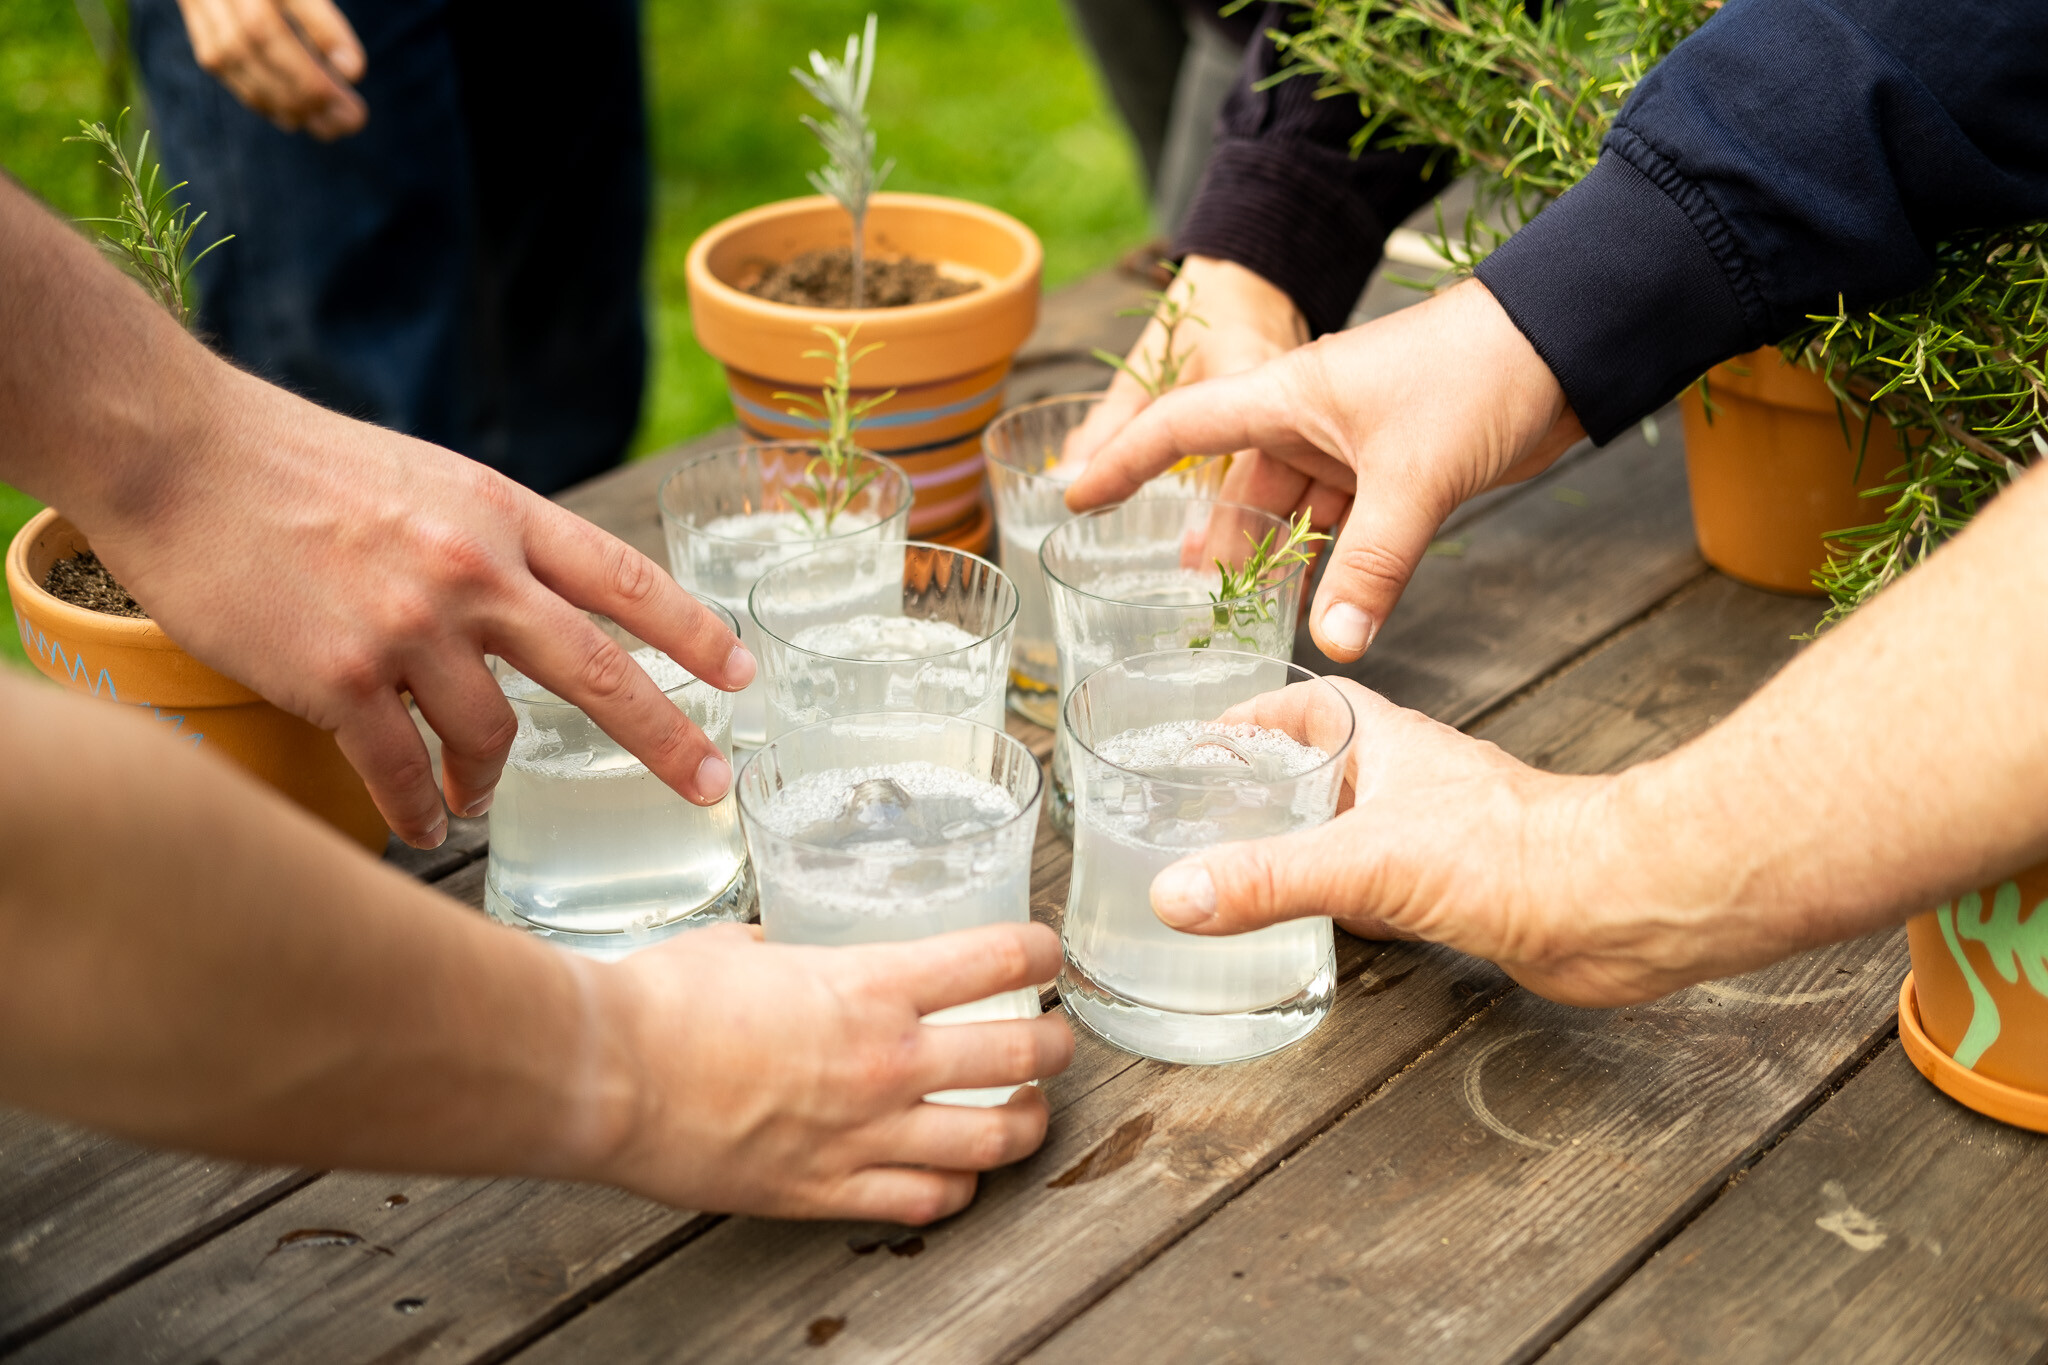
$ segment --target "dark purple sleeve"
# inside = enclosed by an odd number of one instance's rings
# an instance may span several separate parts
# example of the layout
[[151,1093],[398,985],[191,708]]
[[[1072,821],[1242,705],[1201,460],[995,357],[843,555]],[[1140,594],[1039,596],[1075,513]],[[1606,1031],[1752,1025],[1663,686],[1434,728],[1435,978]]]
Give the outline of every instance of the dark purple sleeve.
[[1343,327],[1378,260],[1388,233],[1445,187],[1450,177],[1448,156],[1431,175],[1429,149],[1392,150],[1368,146],[1354,157],[1349,144],[1365,122],[1356,99],[1346,94],[1317,99],[1317,81],[1298,76],[1261,91],[1256,85],[1278,70],[1278,53],[1267,33],[1293,21],[1295,6],[1267,4],[1235,89],[1224,106],[1203,179],[1176,238],[1176,251],[1230,260],[1249,268],[1290,295],[1316,336]]

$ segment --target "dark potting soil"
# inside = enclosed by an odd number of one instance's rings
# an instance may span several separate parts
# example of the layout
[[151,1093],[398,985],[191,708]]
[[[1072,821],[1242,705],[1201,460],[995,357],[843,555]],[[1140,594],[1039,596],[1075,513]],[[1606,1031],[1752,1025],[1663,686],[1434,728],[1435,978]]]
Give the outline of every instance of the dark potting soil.
[[[746,289],[750,294],[772,301],[797,306],[842,309],[850,307],[852,271],[849,248],[810,251],[774,267]],[[906,257],[893,259],[870,259],[865,262],[862,306],[866,308],[890,308],[945,299],[976,290],[980,284],[946,277],[931,261]]]
[[43,586],[52,595],[67,603],[104,614],[122,617],[148,619],[148,615],[119,583],[93,552],[87,550],[72,558],[55,561],[49,568]]

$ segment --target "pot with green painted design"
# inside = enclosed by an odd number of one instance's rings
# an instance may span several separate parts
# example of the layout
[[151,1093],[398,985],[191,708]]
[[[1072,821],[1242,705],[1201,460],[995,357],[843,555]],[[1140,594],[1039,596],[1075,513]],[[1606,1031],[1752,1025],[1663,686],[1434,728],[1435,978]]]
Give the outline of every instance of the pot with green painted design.
[[2001,1120],[2048,1132],[2048,863],[1921,915],[1907,925],[1913,970],[1902,993],[1901,1032],[1908,1051],[1923,1074],[1959,1101]]

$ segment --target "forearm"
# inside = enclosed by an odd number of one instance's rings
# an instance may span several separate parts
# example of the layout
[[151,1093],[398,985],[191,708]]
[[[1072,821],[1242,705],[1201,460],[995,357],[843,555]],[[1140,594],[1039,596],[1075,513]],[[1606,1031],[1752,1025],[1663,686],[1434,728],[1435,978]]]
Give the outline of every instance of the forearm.
[[493,926],[377,863],[228,769],[156,734],[140,717],[7,678],[0,681],[0,736],[12,763],[0,805],[0,1091],[8,1101],[152,1141],[256,1159],[369,1167],[587,1175],[629,1124],[633,1100],[603,970]]
[[86,527],[112,513],[126,513],[160,493],[186,453],[203,442],[222,381],[233,372],[190,337],[136,285],[116,270],[86,241],[5,176],[0,176],[0,338],[0,431],[0,479],[65,510]]
[[2039,628],[2040,603],[2048,598],[2048,477],[2038,470],[2019,480],[1953,542],[1803,654],[1727,720],[1686,748],[1619,778],[1608,794],[1609,834],[1576,898],[1580,905],[1645,906],[1644,923],[1665,919],[1660,953],[1738,971],[1806,947],[1882,928],[2048,857],[2048,807],[2040,799],[2040,774],[2048,769],[2048,639]]

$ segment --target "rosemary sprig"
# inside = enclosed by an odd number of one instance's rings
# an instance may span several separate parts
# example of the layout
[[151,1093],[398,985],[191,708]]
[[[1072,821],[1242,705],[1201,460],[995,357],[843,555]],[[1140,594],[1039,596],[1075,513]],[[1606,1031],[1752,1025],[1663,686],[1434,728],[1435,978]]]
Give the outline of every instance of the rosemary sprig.
[[[1187,362],[1194,354],[1195,347],[1191,342],[1185,351],[1176,350],[1176,339],[1181,327],[1190,324],[1207,327],[1209,322],[1193,312],[1195,288],[1190,280],[1182,298],[1174,298],[1169,291],[1147,291],[1147,306],[1118,310],[1118,317],[1144,317],[1157,321],[1162,327],[1163,335],[1158,353],[1147,352],[1139,356],[1143,369],[1134,366],[1125,358],[1101,348],[1092,350],[1096,359],[1130,376],[1154,399],[1176,387]],[[1170,262],[1160,262],[1163,268],[1178,277],[1179,267]]]
[[1269,529],[1262,540],[1254,540],[1249,530],[1243,533],[1254,549],[1236,571],[1219,559],[1215,560],[1220,578],[1219,590],[1211,593],[1214,630],[1189,641],[1189,648],[1209,648],[1218,632],[1255,647],[1257,642],[1240,631],[1272,622],[1272,603],[1262,594],[1271,579],[1289,566],[1310,564],[1314,556],[1308,546],[1332,539],[1329,535],[1311,531],[1308,510],[1303,510],[1290,521],[1286,540],[1275,549],[1276,529]]
[[864,226],[870,195],[881,187],[894,166],[893,159],[875,167],[876,136],[864,111],[874,64],[877,16],[870,12],[862,34],[849,36],[843,61],[835,61],[814,50],[810,53],[811,72],[791,67],[791,74],[828,112],[824,122],[805,114],[800,118],[824,147],[829,160],[823,168],[807,173],[814,188],[840,202],[852,221],[850,309],[862,308],[864,292]]
[[851,351],[858,323],[843,333],[822,324],[812,329],[830,340],[832,350],[812,349],[803,356],[833,363],[833,376],[822,388],[819,396],[781,391],[773,396],[792,404],[788,413],[823,425],[818,454],[807,463],[804,479],[819,520],[787,489],[783,498],[814,537],[830,534],[833,523],[878,476],[872,471],[857,476],[851,472],[863,454],[854,440],[854,430],[866,415],[895,396],[893,389],[858,400],[852,399],[851,371],[855,363],[881,347],[882,342]]
[[80,123],[81,134],[64,141],[94,144],[103,154],[101,163],[122,186],[117,217],[80,220],[105,226],[99,245],[127,268],[150,293],[183,327],[190,324],[190,268],[232,237],[222,237],[187,260],[186,255],[191,238],[207,215],[203,212],[188,221],[189,204],[171,204],[171,196],[187,185],[181,182],[159,189],[161,166],[149,158],[149,132],[143,134],[132,162],[121,145],[120,133],[129,109],[122,109],[112,132],[102,123]]

